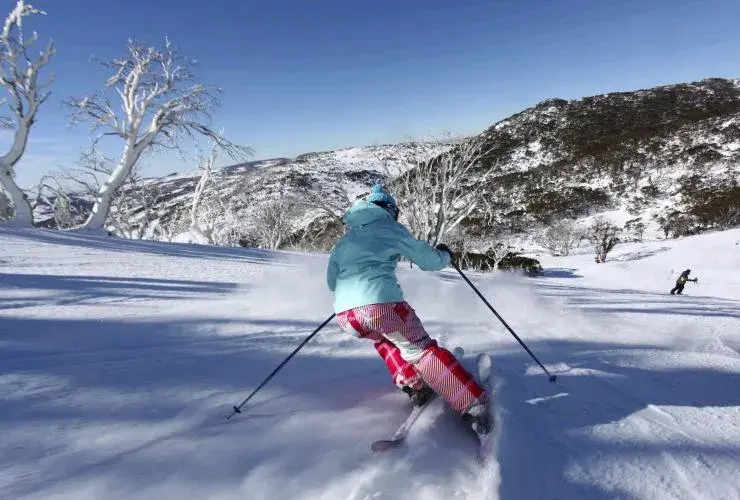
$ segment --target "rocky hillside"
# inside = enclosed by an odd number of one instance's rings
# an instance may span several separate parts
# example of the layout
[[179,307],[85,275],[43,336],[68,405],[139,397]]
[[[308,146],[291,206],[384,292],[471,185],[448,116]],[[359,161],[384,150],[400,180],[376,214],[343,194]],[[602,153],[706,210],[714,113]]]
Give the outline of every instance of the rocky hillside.
[[693,222],[684,221],[687,231],[693,223],[722,225],[721,207],[740,210],[738,190],[740,147],[740,80],[708,79],[699,82],[658,87],[639,91],[614,93],[573,100],[551,99],[495,124],[483,133],[492,150],[485,164],[496,166],[489,192],[501,222],[523,230],[565,218],[578,218],[604,211],[613,211],[625,218],[642,218],[646,221],[662,221],[661,226],[672,231],[671,218],[689,217]]
[[[495,166],[487,184],[487,198],[495,213],[496,224],[526,236],[558,220],[587,218],[606,212],[618,223],[643,221],[653,233],[682,234],[700,227],[727,227],[739,223],[740,199],[738,159],[740,155],[740,80],[710,79],[704,81],[588,97],[576,100],[549,99],[497,123],[482,132],[488,152],[481,167]],[[235,165],[218,170],[206,195],[205,207],[222,206],[222,215],[209,214],[214,223],[231,236],[220,239],[223,244],[257,244],[252,223],[278,202],[293,206],[280,217],[289,217],[292,236],[272,243],[283,245],[323,233],[313,246],[324,247],[330,244],[339,229],[336,217],[351,199],[377,181],[388,181],[389,172],[401,172],[404,164],[397,159],[444,153],[454,146],[449,142],[440,144],[406,144],[352,148]],[[134,211],[139,220],[155,217],[159,230],[144,230],[150,237],[171,238],[186,218],[199,175],[195,172],[147,182],[143,188],[155,194]],[[481,214],[474,213],[463,223],[472,233],[481,223]]]
[[[375,182],[386,183],[389,178],[407,168],[410,158],[433,157],[451,148],[448,142],[431,144],[399,144],[349,148],[333,151],[307,153],[294,158],[281,158],[241,163],[216,170],[206,187],[197,217],[204,226],[212,227],[215,244],[278,247],[274,242],[262,241],[267,237],[274,239],[279,231],[281,245],[293,245],[300,239],[302,247],[322,248],[332,244],[341,228],[336,226],[348,204]],[[190,222],[190,213],[196,187],[200,179],[200,172],[169,175],[160,179],[148,179],[130,188],[121,197],[132,200],[118,205],[114,201],[109,227],[117,227],[116,219],[124,219],[134,224],[123,224],[131,235],[157,239],[188,241],[187,226]],[[36,208],[37,219],[47,226],[53,226],[53,214],[47,205]],[[267,236],[256,228],[264,229],[267,224],[273,226],[273,232]],[[78,221],[85,220],[81,214]]]

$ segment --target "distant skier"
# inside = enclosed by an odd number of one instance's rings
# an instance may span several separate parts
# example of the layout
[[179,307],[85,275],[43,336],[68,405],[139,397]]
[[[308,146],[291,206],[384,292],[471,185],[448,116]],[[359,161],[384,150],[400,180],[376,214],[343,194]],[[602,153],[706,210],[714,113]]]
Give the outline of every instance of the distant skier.
[[369,195],[356,201],[345,213],[343,219],[349,230],[336,244],[331,253],[327,270],[327,285],[334,294],[334,306],[340,328],[355,336],[372,340],[379,355],[383,358],[395,384],[408,394],[417,406],[424,404],[435,391],[480,435],[488,433],[492,425],[486,406],[489,396],[449,350],[442,348],[428,335],[414,310],[405,300],[396,276],[397,261],[403,256],[417,264],[421,270],[439,271],[450,263],[451,249],[441,244],[435,248],[423,241],[417,239],[398,221],[399,209],[394,198],[379,185],[374,185]]
[[689,276],[691,269],[686,269],[688,270],[683,271],[677,280],[676,285],[670,292],[671,295],[678,294],[682,294],[684,288],[687,281],[692,281],[696,283],[698,278],[690,279]]

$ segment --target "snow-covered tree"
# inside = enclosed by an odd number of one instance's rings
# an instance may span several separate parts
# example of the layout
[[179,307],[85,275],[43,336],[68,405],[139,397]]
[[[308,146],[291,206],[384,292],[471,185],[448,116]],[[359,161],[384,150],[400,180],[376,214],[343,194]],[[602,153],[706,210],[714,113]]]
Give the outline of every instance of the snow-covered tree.
[[414,143],[412,149],[416,154],[409,156],[406,149],[391,150],[385,160],[391,160],[404,171],[390,185],[402,210],[402,217],[416,237],[435,245],[445,234],[452,230],[484,202],[484,191],[491,172],[495,168],[495,164],[485,164],[483,160],[493,148],[488,142],[487,136],[483,134],[469,139],[457,141],[447,138]]
[[349,191],[346,186],[339,184],[333,184],[326,187],[314,186],[299,188],[296,192],[296,209],[313,215],[313,219],[304,229],[299,231],[299,240],[295,242],[296,246],[304,250],[313,251],[329,250],[344,231],[343,216],[347,209],[355,200],[357,196]]
[[[182,141],[187,138],[195,139],[204,137],[214,142],[235,161],[240,161],[252,152],[247,148],[234,144],[210,126],[211,116],[220,104],[217,97],[219,89],[199,83],[194,73],[195,61],[181,54],[168,39],[162,48],[151,47],[129,39],[126,54],[122,57],[100,63],[112,72],[103,90],[79,99],[71,99],[67,102],[73,112],[73,123],[87,121],[97,134],[94,138],[95,143],[106,137],[114,137],[122,141],[122,151],[111,174],[98,190],[92,212],[83,227],[91,229],[102,228],[110,211],[112,198],[128,177],[142,155],[153,148],[181,150]],[[113,104],[113,98],[121,99],[119,107]]]
[[0,184],[7,192],[14,209],[14,214],[10,221],[14,225],[28,227],[33,226],[33,212],[27,196],[17,185],[14,178],[14,167],[24,154],[32,126],[35,122],[39,108],[47,99],[50,94],[46,89],[52,84],[52,78],[45,82],[39,82],[39,73],[49,63],[55,52],[54,45],[50,43],[34,57],[29,56],[29,51],[39,37],[34,31],[27,39],[24,35],[23,19],[34,14],[46,14],[21,0],[18,0],[15,6],[7,16],[0,37],[0,86],[9,94],[9,98],[2,99],[2,103],[7,102],[13,115],[0,118],[0,127],[13,131],[12,142],[9,149],[0,158]]
[[594,245],[595,253],[595,259],[596,263],[604,263],[608,254],[619,241],[619,237],[622,231],[616,224],[603,217],[598,217],[593,222],[588,229],[587,236],[589,241]]
[[584,231],[573,220],[563,220],[552,225],[542,232],[537,238],[537,242],[553,254],[559,256],[565,256],[569,255],[571,251],[584,237]]
[[485,253],[493,263],[493,269],[498,270],[501,262],[505,257],[511,253],[514,248],[513,245],[515,240],[514,235],[506,231],[500,231],[494,235],[492,243],[488,248]]
[[218,154],[218,148],[216,143],[212,143],[211,151],[209,155],[198,154],[198,168],[201,174],[194,190],[190,211],[190,223],[189,230],[194,240],[200,244],[214,244],[214,233],[217,222],[225,211],[225,208],[219,199],[217,204],[209,203],[205,205],[202,204],[205,191],[208,186],[214,184],[212,173],[213,167]]
[[641,218],[638,218],[627,221],[624,226],[624,231],[631,233],[635,241],[642,241],[646,227],[645,223],[643,222]]
[[153,239],[169,242],[172,242],[175,238],[181,234],[189,232],[190,224],[190,219],[187,213],[175,212],[154,227],[153,235]]
[[13,212],[11,207],[10,200],[2,189],[0,189],[0,222],[8,220],[12,217]]
[[112,229],[114,234],[121,237],[133,239],[139,239],[151,236],[155,229],[159,224],[160,219],[164,214],[159,205],[159,201],[162,194],[161,184],[155,179],[144,179],[139,173],[139,167],[136,166],[126,181],[118,191],[111,201],[111,208],[107,223]]
[[263,204],[258,208],[253,220],[253,234],[257,237],[260,247],[271,250],[277,250],[285,243],[292,233],[295,201],[290,198],[282,197],[278,199],[269,201]]
[[323,188],[316,186],[304,187],[297,189],[296,196],[298,203],[304,206],[306,210],[313,210],[317,211],[319,215],[341,224],[343,216],[348,207],[354,202],[355,198],[344,186],[338,184]]
[[[55,176],[55,217],[66,219],[65,208],[72,208],[72,225],[63,224],[57,227],[78,227],[89,219],[96,198],[101,189],[104,179],[110,178],[116,167],[116,162],[105,156],[94,142],[88,150],[81,155],[78,167],[66,170]],[[157,224],[161,215],[157,209],[157,201],[161,194],[161,188],[159,183],[146,180],[141,176],[139,164],[134,166],[110,199],[110,209],[104,226],[114,234],[123,238],[139,239],[151,233]]]
[[60,192],[59,196],[55,197],[52,206],[54,217],[54,221],[57,228],[64,229],[75,227],[84,221],[89,211],[86,206],[84,200],[77,199],[68,193],[64,192]]

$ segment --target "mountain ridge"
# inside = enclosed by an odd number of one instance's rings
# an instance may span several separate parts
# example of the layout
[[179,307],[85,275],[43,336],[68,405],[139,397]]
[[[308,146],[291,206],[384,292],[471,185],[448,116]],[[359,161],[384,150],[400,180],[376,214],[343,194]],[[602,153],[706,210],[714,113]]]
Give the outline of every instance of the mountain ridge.
[[[740,223],[737,216],[723,221],[712,212],[718,204],[732,209],[740,204],[738,191],[740,148],[740,79],[709,78],[704,80],[571,99],[549,98],[497,122],[480,133],[489,152],[483,160],[482,169],[495,165],[485,190],[495,223],[526,238],[562,219],[586,221],[598,214],[610,214],[621,223],[640,219],[648,225],[648,232],[677,236],[695,231],[697,227],[724,228]],[[406,161],[423,155],[444,154],[456,143],[452,140],[433,144],[420,142],[351,147],[335,150],[304,153],[293,158],[262,159],[224,167],[214,171],[214,183],[206,193],[206,204],[226,202],[225,208],[233,212],[230,221],[240,221],[225,244],[254,244],[249,222],[275,200],[308,201],[291,211],[291,237],[282,240],[283,245],[298,246],[308,233],[325,232],[328,225],[333,227],[315,247],[326,249],[339,231],[341,209],[374,182],[390,182],[392,171],[400,172]],[[147,187],[155,186],[162,193],[154,199],[159,226],[168,225],[186,215],[199,174],[195,172],[148,180]],[[481,214],[473,212],[462,224],[471,231],[481,221]],[[162,232],[149,231],[148,237],[162,239]],[[131,213],[141,218],[146,211],[142,208]]]

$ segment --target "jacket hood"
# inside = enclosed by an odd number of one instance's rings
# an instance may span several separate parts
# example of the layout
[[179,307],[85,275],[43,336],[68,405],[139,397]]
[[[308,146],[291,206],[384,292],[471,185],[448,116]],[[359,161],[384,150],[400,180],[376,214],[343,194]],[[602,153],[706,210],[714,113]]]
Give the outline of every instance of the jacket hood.
[[355,202],[345,213],[343,217],[344,222],[351,227],[363,226],[383,219],[392,219],[391,214],[387,211],[379,206],[362,199]]

